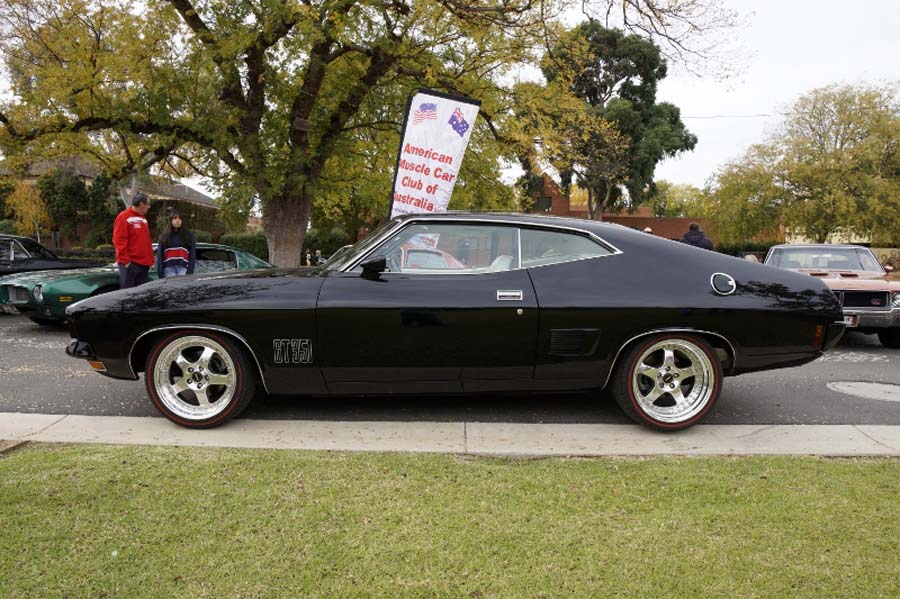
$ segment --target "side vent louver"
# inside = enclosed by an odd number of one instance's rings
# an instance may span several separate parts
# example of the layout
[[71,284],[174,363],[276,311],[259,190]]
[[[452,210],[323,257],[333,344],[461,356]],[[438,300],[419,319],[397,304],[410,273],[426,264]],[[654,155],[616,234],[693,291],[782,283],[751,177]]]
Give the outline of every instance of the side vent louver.
[[570,357],[588,356],[593,354],[597,346],[599,339],[599,329],[552,329],[551,333],[549,354],[553,356]]

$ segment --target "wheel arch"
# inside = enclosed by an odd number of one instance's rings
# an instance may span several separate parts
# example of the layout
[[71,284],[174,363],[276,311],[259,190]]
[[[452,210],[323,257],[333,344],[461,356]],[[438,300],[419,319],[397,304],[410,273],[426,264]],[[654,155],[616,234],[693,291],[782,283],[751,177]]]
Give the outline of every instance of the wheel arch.
[[260,362],[249,343],[243,336],[230,329],[215,325],[193,324],[180,324],[155,327],[140,334],[131,345],[128,357],[128,364],[137,379],[137,372],[141,372],[153,346],[157,341],[167,334],[181,330],[188,331],[192,330],[211,331],[220,333],[244,348],[252,359],[259,379],[268,394],[268,390]]
[[723,359],[719,355],[723,371],[727,373],[734,370],[737,358],[737,352],[732,342],[725,336],[719,333],[703,330],[681,327],[655,329],[641,333],[627,340],[617,351],[612,361],[604,383],[604,388],[608,387],[609,383],[618,364],[618,360],[628,349],[647,337],[663,333],[686,333],[695,335],[707,341],[717,350],[722,350],[727,356]]

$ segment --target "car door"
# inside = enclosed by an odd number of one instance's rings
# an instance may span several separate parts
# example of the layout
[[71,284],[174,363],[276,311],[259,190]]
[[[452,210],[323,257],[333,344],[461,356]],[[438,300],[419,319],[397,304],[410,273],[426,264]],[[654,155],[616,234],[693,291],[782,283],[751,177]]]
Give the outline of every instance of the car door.
[[[366,256],[386,256],[389,270],[374,277],[363,276],[359,261],[349,272],[330,273],[321,289],[317,306],[319,353],[326,381],[332,392],[459,391],[464,380],[531,380],[533,373],[538,322],[537,301],[528,273],[519,267],[517,227],[487,222],[410,222]],[[465,260],[453,255],[463,238],[469,239]]]

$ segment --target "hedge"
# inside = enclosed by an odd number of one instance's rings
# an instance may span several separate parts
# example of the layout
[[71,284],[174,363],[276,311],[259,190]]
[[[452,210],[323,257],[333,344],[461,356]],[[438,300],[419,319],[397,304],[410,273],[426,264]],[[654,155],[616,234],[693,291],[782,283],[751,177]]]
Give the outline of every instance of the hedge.
[[715,250],[720,253],[738,257],[743,257],[745,253],[764,254],[773,246],[782,243],[778,241],[747,241],[749,242],[732,243],[734,244],[721,243],[716,246]]
[[[325,257],[330,255],[349,242],[347,233],[337,227],[328,231],[320,232],[315,229],[311,229],[307,232],[301,254],[305,255],[307,249],[313,255],[316,249],[320,249]],[[221,243],[241,249],[264,260],[268,260],[268,247],[264,233],[260,232],[255,233],[233,234],[222,235]]]

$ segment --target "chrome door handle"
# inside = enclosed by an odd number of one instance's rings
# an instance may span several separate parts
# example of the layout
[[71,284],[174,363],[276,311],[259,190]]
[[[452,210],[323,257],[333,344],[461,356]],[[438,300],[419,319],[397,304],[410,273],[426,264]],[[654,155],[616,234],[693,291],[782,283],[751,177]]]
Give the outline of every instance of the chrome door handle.
[[520,290],[497,290],[497,301],[522,301],[523,297],[523,292]]

